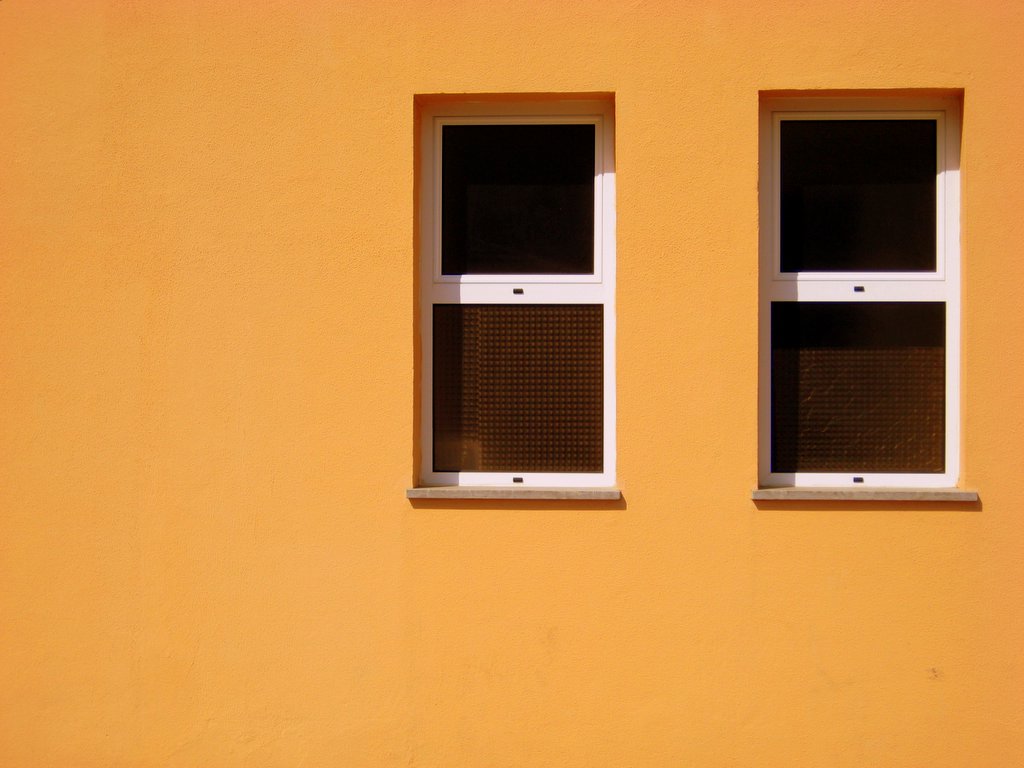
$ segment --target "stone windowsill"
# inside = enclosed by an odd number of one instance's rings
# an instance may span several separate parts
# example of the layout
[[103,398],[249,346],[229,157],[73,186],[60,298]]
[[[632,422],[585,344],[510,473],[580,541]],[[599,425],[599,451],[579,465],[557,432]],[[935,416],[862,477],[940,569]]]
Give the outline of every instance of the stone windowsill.
[[502,500],[596,500],[615,501],[621,499],[621,491],[617,488],[532,487],[458,486],[421,486],[407,489],[406,496],[410,499],[479,499]]
[[909,501],[932,502],[978,502],[979,492],[957,488],[897,488],[875,487],[860,488],[842,487],[765,487],[756,489],[752,493],[752,499],[759,501],[801,501],[805,500],[818,501]]

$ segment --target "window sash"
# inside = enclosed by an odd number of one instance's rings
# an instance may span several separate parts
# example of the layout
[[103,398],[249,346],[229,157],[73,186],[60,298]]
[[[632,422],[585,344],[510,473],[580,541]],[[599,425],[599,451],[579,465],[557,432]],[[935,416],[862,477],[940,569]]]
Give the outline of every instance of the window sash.
[[[611,181],[605,177],[611,173],[605,159],[608,148],[604,135],[607,121],[605,114],[540,114],[442,115],[433,117],[431,169],[433,173],[431,230],[432,234],[432,280],[436,283],[450,283],[462,285],[519,283],[524,284],[572,284],[581,283],[602,284],[607,226],[605,219],[609,206],[605,200]],[[594,162],[595,172],[594,195],[594,269],[592,273],[568,274],[444,274],[442,270],[442,250],[441,213],[443,181],[442,174],[443,127],[447,125],[557,125],[562,124],[587,124],[595,126],[595,143]]]
[[603,306],[599,304],[434,304],[434,471],[588,473],[603,471]]
[[945,472],[944,428],[945,378],[945,302],[773,302],[771,308],[772,330],[772,471],[777,472],[842,472],[852,465],[860,472],[933,474]]
[[[772,280],[777,281],[793,281],[800,282],[854,280],[900,281],[945,281],[947,256],[944,242],[946,223],[946,210],[948,203],[946,199],[947,184],[943,180],[948,162],[946,144],[946,112],[939,110],[918,111],[868,110],[837,110],[833,111],[776,111],[772,113],[771,134],[771,200],[770,219],[772,231]],[[937,124],[936,189],[936,270],[927,272],[833,271],[816,271],[782,272],[781,267],[781,124],[785,121],[810,120],[818,121],[835,120],[922,120],[935,120]]]

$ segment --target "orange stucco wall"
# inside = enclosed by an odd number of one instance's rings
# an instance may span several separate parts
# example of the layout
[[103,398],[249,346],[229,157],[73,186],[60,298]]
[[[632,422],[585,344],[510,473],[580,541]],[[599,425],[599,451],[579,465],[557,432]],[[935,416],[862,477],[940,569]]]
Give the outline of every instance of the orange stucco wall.
[[[1024,520],[1019,499],[1024,458],[1024,67],[1024,5],[996,0],[651,1],[151,2],[4,0],[0,4],[0,766],[907,766],[997,768],[1024,764]],[[963,481],[982,493],[980,505],[756,504],[758,92],[785,89],[963,89]],[[613,93],[616,107],[618,214],[618,462],[623,504],[408,502],[415,455],[414,104],[417,93]]]

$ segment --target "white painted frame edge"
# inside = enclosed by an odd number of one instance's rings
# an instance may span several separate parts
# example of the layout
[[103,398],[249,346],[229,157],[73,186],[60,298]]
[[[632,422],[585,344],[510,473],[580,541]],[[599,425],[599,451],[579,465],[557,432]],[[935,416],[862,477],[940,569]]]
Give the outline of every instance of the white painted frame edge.
[[[615,223],[614,106],[612,100],[476,101],[468,100],[425,105],[420,112],[420,164],[419,249],[421,361],[421,417],[420,421],[421,461],[418,484],[432,486],[463,486],[595,488],[615,487],[616,471],[615,314]],[[599,473],[546,473],[434,472],[433,467],[432,316],[434,303],[571,304],[603,304],[604,361],[603,471]],[[491,124],[509,120],[524,123],[594,123],[596,132],[595,151],[595,274],[582,276],[549,276],[491,275],[468,281],[463,275],[441,279],[439,262],[440,126],[450,122]],[[513,294],[513,288],[523,288],[524,294]]]
[[[960,153],[961,119],[959,98],[813,97],[785,96],[761,100],[759,120],[759,347],[758,432],[758,480],[761,487],[937,488],[958,486],[960,473],[961,381],[960,190]],[[807,301],[940,301],[946,304],[946,344],[945,473],[775,473],[770,470],[771,347],[770,311],[773,300]],[[881,114],[897,119],[939,115],[937,149],[939,168],[937,175],[937,273],[859,273],[799,275],[796,280],[779,272],[778,233],[778,177],[781,163],[777,127],[781,114],[799,119],[812,114],[818,119],[842,119],[860,115],[860,119],[878,119]],[[853,283],[871,290],[854,294]]]

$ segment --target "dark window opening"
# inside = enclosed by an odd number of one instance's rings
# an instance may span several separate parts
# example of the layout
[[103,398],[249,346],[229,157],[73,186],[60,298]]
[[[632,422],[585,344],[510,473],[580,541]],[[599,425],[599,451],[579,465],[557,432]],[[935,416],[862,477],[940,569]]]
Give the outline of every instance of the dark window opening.
[[936,268],[936,227],[937,122],[929,119],[898,120],[783,120],[781,124],[781,271],[786,272],[815,271],[832,272],[934,272]]
[[443,125],[442,150],[442,273],[448,275],[479,274],[592,274],[594,270],[594,228],[595,126],[590,124],[475,125]]

